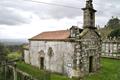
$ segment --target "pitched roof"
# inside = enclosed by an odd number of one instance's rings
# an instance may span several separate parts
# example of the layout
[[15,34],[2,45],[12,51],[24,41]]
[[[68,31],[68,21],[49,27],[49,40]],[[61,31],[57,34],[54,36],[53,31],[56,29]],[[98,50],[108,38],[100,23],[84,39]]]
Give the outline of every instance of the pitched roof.
[[55,31],[43,32],[35,36],[28,40],[67,40],[69,38],[70,34],[70,30],[58,30],[60,31]]

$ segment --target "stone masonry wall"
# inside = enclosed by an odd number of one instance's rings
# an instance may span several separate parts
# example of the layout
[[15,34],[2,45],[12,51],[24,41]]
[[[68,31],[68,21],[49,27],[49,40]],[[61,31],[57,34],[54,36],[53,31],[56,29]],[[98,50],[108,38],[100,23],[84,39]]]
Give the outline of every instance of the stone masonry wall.
[[[52,72],[56,72],[63,73],[69,75],[73,74],[72,73],[71,71],[73,63],[73,58],[72,60],[74,52],[74,47],[75,43],[73,42],[56,41],[30,41],[30,60],[31,64],[37,67],[40,67],[40,59],[39,61],[40,56],[39,51],[40,53],[42,49],[44,55],[43,57],[45,58],[44,63],[44,69],[51,70]],[[49,48],[51,48],[53,52],[52,57],[51,55],[51,59],[48,54],[49,50]]]
[[[82,51],[82,65],[83,63],[81,70],[82,73],[83,71],[84,75],[88,74],[88,73],[97,71],[100,67],[100,62],[101,48],[101,43],[100,38],[94,31],[90,30],[89,30],[87,34],[81,39]],[[90,57],[92,57],[92,63],[90,63]],[[90,70],[90,64],[91,66],[91,72]]]

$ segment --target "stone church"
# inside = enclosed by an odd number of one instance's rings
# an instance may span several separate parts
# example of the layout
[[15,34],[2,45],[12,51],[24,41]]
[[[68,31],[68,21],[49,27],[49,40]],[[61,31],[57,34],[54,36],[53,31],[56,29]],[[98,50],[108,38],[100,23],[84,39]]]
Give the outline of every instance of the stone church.
[[77,26],[73,26],[68,30],[50,31],[41,33],[29,39],[29,45],[28,49],[25,49],[24,52],[24,56],[25,62],[32,65],[41,68],[39,69],[44,69],[53,72],[61,73],[66,75],[70,77],[82,77],[92,72],[96,72],[100,68],[100,64],[101,46],[101,38],[99,34],[97,33],[95,25],[95,14],[96,10],[93,7],[92,0],[86,0],[86,7],[81,9],[84,11],[84,16],[83,21],[84,19],[83,29],[78,28]]

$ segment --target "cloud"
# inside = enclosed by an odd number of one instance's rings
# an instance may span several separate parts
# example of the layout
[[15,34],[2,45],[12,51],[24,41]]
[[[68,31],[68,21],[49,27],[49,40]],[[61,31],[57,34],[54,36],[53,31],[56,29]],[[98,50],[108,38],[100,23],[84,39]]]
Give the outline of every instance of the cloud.
[[[40,19],[59,19],[57,20],[64,18],[68,18],[72,19],[79,16],[79,17],[84,15],[83,14],[83,13],[81,9],[77,9],[64,7],[59,6],[51,5],[40,3],[31,2],[31,0],[3,0],[5,1],[1,1],[0,6],[1,4],[0,10],[1,14],[0,12],[0,24],[13,25],[28,23],[30,23],[31,18],[32,17],[28,16],[27,17],[23,15],[23,14],[27,13],[29,16],[29,12],[34,14],[38,15]],[[119,10],[120,6],[115,4],[117,4],[120,3],[120,1],[118,0],[114,1],[112,0],[106,1],[108,0],[97,0],[93,2],[94,4],[95,9],[99,10],[98,11],[96,14],[97,16],[104,17],[119,16],[120,14]],[[83,7],[85,3],[85,1],[81,0],[70,0],[68,3],[68,0],[60,0],[62,1],[58,0],[32,0],[34,1],[50,3],[58,4],[63,5],[71,6],[79,8],[83,8]],[[11,10],[9,10],[9,8],[14,8]]]
[[[82,27],[83,19],[83,12],[81,9],[77,9],[64,7],[59,6],[51,5],[40,3],[31,2],[30,0],[1,0],[0,3],[0,38],[29,38],[41,32],[45,31],[63,29],[67,29],[71,27],[73,25],[78,25],[81,27]],[[120,0],[114,0],[116,1],[110,0],[94,0],[93,3],[94,3],[94,7],[97,11],[96,16],[96,24],[102,26],[104,26],[111,17],[112,16],[116,16],[120,17],[120,13],[119,11],[120,7],[119,2],[120,4]],[[79,8],[83,8],[85,4],[85,0],[37,0],[35,1],[40,1],[48,3],[52,3],[57,4],[71,6]]]
[[26,14],[24,13],[28,13],[23,10],[18,9],[14,7],[5,6],[4,3],[3,5],[1,1],[0,6],[0,24],[3,25],[18,25],[26,23],[29,23],[30,21],[30,17],[28,16],[24,16],[23,13]]
[[32,23],[28,24],[21,25],[11,26],[13,27],[9,26],[9,27],[6,25],[4,25],[0,28],[4,28],[4,30],[1,30],[0,33],[0,38],[16,38],[18,39],[23,38],[28,39],[42,32],[47,31],[60,30],[64,30],[69,29],[72,25],[76,25],[78,23],[76,23],[79,18],[80,20],[80,17],[77,17],[73,19],[64,18],[59,20],[52,19],[44,20],[40,19],[38,16],[34,15],[33,18]]
[[[82,10],[80,9],[75,9],[69,8],[58,6],[53,5],[49,5],[41,3],[30,2],[32,1],[30,0],[6,0],[1,2],[1,6],[5,7],[9,7],[14,8],[17,10],[20,10],[18,9],[25,11],[29,11],[34,13],[38,15],[39,15],[40,18],[45,19],[51,18],[60,19],[65,17],[69,18],[73,18],[77,16],[81,16]],[[46,3],[52,3],[56,4],[65,5],[76,7],[81,8],[80,3],[78,3],[75,1],[71,2],[71,3],[66,0],[62,1],[62,3],[59,3],[59,0],[50,0],[52,1],[48,0],[43,0],[41,1],[44,2],[46,1]],[[38,2],[42,0],[38,0],[37,0]]]
[[[120,16],[119,9],[120,9],[120,4],[119,6],[120,0],[114,0],[116,1],[112,0],[98,0],[94,1],[95,5],[94,3],[96,9],[98,10],[97,15],[98,16],[111,17],[112,16]],[[118,15],[118,14],[119,14],[119,15]]]
[[22,11],[12,8],[8,7],[10,8],[6,8],[0,7],[0,13],[1,11],[0,16],[0,24],[3,25],[16,25],[20,24],[29,23],[30,22],[30,18],[23,15],[20,13],[27,13],[25,12],[21,10]]

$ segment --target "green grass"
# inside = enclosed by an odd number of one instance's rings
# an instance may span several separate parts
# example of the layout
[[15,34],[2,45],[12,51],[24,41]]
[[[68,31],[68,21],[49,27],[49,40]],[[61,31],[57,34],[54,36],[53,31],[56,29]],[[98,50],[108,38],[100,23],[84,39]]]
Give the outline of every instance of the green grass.
[[100,71],[99,71],[95,74],[90,75],[85,77],[84,80],[120,80],[120,60],[106,59],[105,58],[101,60],[102,66]]
[[67,77],[62,75],[59,75],[54,73],[50,74],[49,72],[41,70],[28,64],[26,64],[23,62],[18,62],[17,64],[17,68],[18,68],[23,71],[26,72],[34,77],[39,80],[43,80],[49,78],[51,78],[51,80],[71,80]]
[[[116,60],[110,59],[102,58],[101,62],[102,64],[101,70],[94,74],[91,74],[87,76],[85,76],[83,80],[120,80],[120,60]],[[23,62],[18,62],[17,65],[17,67],[23,71],[28,73],[32,75],[36,78],[40,80],[41,80],[41,77],[45,77],[50,75],[45,73],[47,72],[38,69],[38,68],[33,67],[30,65],[26,64]],[[61,75],[53,73],[51,75],[51,80],[75,80],[73,79],[69,79],[68,77]]]

